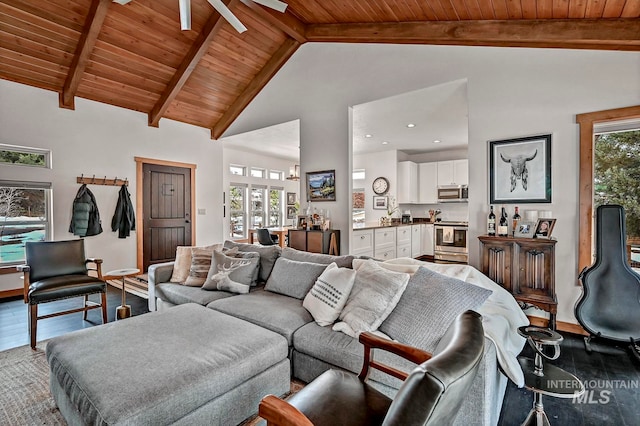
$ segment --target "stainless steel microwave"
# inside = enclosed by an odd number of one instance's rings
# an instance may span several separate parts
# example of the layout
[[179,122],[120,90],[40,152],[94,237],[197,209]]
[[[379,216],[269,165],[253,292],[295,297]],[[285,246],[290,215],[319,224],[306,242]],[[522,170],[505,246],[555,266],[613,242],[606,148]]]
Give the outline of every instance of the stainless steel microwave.
[[439,186],[437,190],[438,196],[438,202],[444,203],[445,202],[468,202],[468,185],[449,185],[447,186]]

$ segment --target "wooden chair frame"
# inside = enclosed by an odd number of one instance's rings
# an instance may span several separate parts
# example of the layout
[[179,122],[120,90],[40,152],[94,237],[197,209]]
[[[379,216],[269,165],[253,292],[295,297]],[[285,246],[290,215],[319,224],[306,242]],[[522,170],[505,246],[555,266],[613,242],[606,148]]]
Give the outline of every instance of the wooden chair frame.
[[[432,354],[426,351],[407,345],[379,337],[369,332],[360,333],[359,340],[364,346],[364,357],[362,369],[358,376],[361,381],[365,381],[369,373],[370,368],[376,369],[404,381],[408,377],[408,373],[403,372],[385,364],[375,361],[372,356],[371,349],[380,349],[393,353],[417,364],[420,364],[432,358]],[[259,404],[259,416],[267,421],[267,425],[282,426],[313,426],[313,423],[299,410],[284,400],[274,395],[266,395]]]
[[[29,303],[28,297],[30,282],[30,265],[18,265],[17,270],[23,273],[23,295],[24,303],[28,303],[29,319],[29,326],[30,344],[32,349],[36,348],[37,326],[37,321],[43,319],[79,312],[83,312],[83,320],[87,320],[87,311],[94,309],[102,308],[102,318],[103,324],[108,322],[107,315],[107,297],[106,292],[101,293],[101,302],[99,303],[88,300],[89,295],[84,295],[84,300],[83,307],[74,309],[57,312],[50,314],[38,316],[38,304],[33,304]],[[95,272],[98,279],[103,280],[102,267],[103,260],[96,258],[86,258],[85,264],[93,263],[94,267],[87,267],[89,272]]]

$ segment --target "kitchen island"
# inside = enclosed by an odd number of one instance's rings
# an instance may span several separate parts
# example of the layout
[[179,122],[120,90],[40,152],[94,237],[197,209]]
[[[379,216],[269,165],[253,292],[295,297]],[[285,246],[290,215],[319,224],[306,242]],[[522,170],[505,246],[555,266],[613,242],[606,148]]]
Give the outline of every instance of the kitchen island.
[[351,254],[355,255],[375,257],[382,260],[386,260],[401,257],[417,258],[423,256],[433,256],[434,244],[434,226],[431,222],[415,220],[411,223],[402,223],[396,220],[389,225],[381,225],[375,222],[368,222],[354,226],[351,244]]

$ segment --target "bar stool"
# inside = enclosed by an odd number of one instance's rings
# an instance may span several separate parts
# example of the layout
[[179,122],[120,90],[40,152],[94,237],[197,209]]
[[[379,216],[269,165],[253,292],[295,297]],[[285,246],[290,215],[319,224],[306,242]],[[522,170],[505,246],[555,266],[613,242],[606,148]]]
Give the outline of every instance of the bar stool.
[[[560,368],[550,364],[543,366],[543,358],[554,360],[560,356],[560,344],[563,340],[563,336],[553,330],[532,326],[523,326],[518,328],[518,332],[521,336],[525,337],[535,352],[535,360],[520,356],[518,360],[525,376],[525,387],[534,392],[533,407],[521,426],[551,426],[542,404],[542,395],[546,395],[561,398],[575,398],[586,392],[583,383],[573,375]],[[552,346],[554,351],[552,356],[544,353],[544,346]]]

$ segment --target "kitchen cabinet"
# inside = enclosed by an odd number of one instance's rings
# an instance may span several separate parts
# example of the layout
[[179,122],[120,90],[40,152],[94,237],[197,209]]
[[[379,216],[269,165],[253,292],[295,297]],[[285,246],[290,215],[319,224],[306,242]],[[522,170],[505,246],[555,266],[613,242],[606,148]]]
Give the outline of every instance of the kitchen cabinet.
[[437,163],[437,185],[441,186],[444,185],[468,185],[468,159],[462,159],[460,160],[441,161]]
[[418,164],[411,161],[403,161],[397,163],[397,176],[398,180],[397,197],[398,204],[414,204],[418,203]]
[[438,162],[430,162],[428,163],[422,163],[418,164],[418,181],[419,179],[418,188],[419,193],[418,196],[418,204],[433,204],[437,203],[437,194],[438,176],[437,172]]
[[384,260],[396,258],[396,227],[389,227],[387,228],[374,229],[374,257]]
[[352,247],[351,254],[361,256],[374,257],[374,233],[372,229],[367,229],[365,230],[354,230],[352,237]]
[[410,225],[404,226],[397,227],[396,234],[396,257],[412,257],[411,254],[412,242],[411,240],[412,234]]
[[549,328],[556,329],[557,300],[555,290],[555,250],[556,240],[542,239],[478,236],[481,246],[481,271],[491,279],[511,293],[523,309],[534,306],[550,313]]
[[421,249],[422,255],[430,256],[434,256],[434,248],[435,244],[434,239],[435,238],[434,233],[434,224],[421,224],[421,233],[422,245]]
[[421,235],[421,225],[417,224],[418,225],[411,225],[411,253],[410,257],[415,258],[419,257],[421,254],[421,242],[422,244]]

